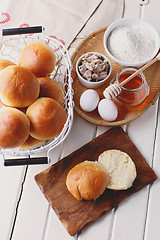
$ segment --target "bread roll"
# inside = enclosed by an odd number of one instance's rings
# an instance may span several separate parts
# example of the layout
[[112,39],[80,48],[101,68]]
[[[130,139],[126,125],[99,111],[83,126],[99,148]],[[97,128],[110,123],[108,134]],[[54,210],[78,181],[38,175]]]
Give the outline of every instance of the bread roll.
[[39,98],[39,99],[35,101],[32,105],[29,106],[26,112],[27,117],[30,119],[31,126],[30,131],[30,135],[35,138],[38,139],[42,140],[46,140],[50,139],[54,137],[61,132],[63,128],[66,121],[66,113],[63,107],[58,103],[54,100],[50,98]]
[[131,187],[136,177],[136,168],[134,163],[128,154],[119,150],[118,150],[112,149],[114,150],[109,150],[104,152],[99,156],[98,161],[104,167],[107,172],[109,176],[109,183],[107,187],[107,188],[115,190],[124,190]]
[[4,105],[1,101],[0,99],[0,110],[3,106],[4,108]]
[[[24,113],[26,113],[27,108],[15,108],[23,112]],[[9,107],[7,105],[3,104],[1,100],[0,101],[0,109],[3,107]]]
[[36,77],[43,77],[48,75],[54,70],[56,63],[56,56],[50,47],[40,42],[35,42],[28,45],[24,48],[20,54],[18,62],[19,66],[25,67],[29,69],[34,73]]
[[0,62],[0,70],[3,70],[7,67],[11,65],[17,65],[11,61],[3,59],[1,59]]
[[88,200],[97,199],[104,191],[107,186],[109,181],[107,172],[103,169],[104,168],[97,163],[99,162],[85,161],[79,164],[78,164],[70,170],[67,176],[66,183],[68,189],[71,193],[77,200],[81,200],[83,199]]
[[39,95],[40,87],[38,80],[30,70],[14,65],[12,65],[0,72],[0,98],[2,102],[3,103],[8,106],[14,107],[18,107],[22,108],[27,106],[31,104],[36,100]]
[[18,110],[14,108],[6,107],[4,107],[0,109],[0,148],[4,148],[2,149],[9,148],[14,148],[19,146],[23,143],[25,142],[28,137],[30,128],[30,124],[29,120],[25,114]]
[[31,150],[37,148],[41,146],[45,143],[45,141],[36,139],[29,135],[27,139],[23,144],[19,146],[20,149],[25,150]]
[[43,97],[49,97],[53,99],[58,102],[58,103],[62,105],[64,100],[64,93],[60,85],[54,80],[48,77],[42,77],[38,78],[38,79],[40,86],[40,96]]

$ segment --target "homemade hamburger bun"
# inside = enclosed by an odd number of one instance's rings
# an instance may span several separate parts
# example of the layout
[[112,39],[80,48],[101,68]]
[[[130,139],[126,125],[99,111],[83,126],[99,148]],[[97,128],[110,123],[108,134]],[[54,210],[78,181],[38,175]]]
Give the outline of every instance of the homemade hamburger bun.
[[98,161],[104,168],[107,172],[109,176],[109,183],[107,187],[107,188],[115,190],[123,190],[127,189],[131,187],[137,175],[136,172],[136,168],[134,163],[128,154],[119,150],[114,149],[112,150],[105,151],[99,156]]
[[54,80],[48,77],[42,77],[38,78],[38,79],[40,86],[40,97],[49,97],[53,99],[58,102],[58,103],[62,105],[64,100],[64,93],[60,85]]
[[37,99],[39,95],[40,87],[39,83],[37,79],[31,71],[25,68],[24,68],[14,65],[10,66],[9,66],[2,71],[0,73],[0,98],[3,104],[13,107],[18,107],[22,108],[27,106],[31,104]]
[[4,108],[4,105],[1,101],[0,99],[0,110],[3,106]]
[[[23,112],[24,113],[26,113],[27,108],[15,108]],[[0,109],[3,107],[9,107],[7,105],[3,104],[1,100],[0,101]]]
[[27,117],[30,119],[31,126],[30,131],[30,135],[35,138],[38,139],[43,140],[47,140],[52,138],[59,134],[62,130],[66,121],[66,113],[64,109],[59,103],[54,100],[50,98],[39,98],[39,99],[29,106],[26,112]]
[[31,70],[32,73],[37,77],[41,77],[49,75],[54,69],[56,64],[56,56],[50,47],[43,43],[39,42],[35,42],[28,45],[21,51],[18,61],[19,66],[25,67]]
[[31,150],[37,148],[41,146],[45,143],[45,141],[36,139],[29,135],[27,139],[23,144],[19,146],[20,149],[25,150]]
[[98,162],[89,161],[85,161],[79,164],[78,164],[72,168],[69,172],[67,176],[66,183],[66,185],[71,194],[78,200],[82,200],[83,199],[88,200],[97,199],[105,190],[108,184],[109,180],[107,172],[104,169]]
[[4,107],[0,109],[0,148],[4,148],[2,149],[9,148],[14,148],[19,146],[23,143],[25,142],[28,137],[30,129],[30,122],[26,115],[22,112],[14,108],[6,107]]
[[3,70],[7,67],[11,65],[17,65],[13,62],[8,60],[2,59],[0,61],[0,70]]

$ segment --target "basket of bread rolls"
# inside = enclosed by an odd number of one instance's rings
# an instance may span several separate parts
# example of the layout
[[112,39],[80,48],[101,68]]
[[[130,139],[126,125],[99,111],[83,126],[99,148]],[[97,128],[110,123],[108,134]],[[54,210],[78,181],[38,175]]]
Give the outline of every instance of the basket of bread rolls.
[[[64,45],[59,41],[45,35],[44,30],[40,25],[36,27],[5,29],[2,30],[2,37],[0,40],[0,133],[0,152],[3,156],[5,161],[5,165],[12,165],[48,163],[50,150],[60,144],[67,136],[71,128],[73,120],[73,96],[71,74],[72,66],[68,52]],[[33,158],[27,157],[33,154],[38,153],[46,150],[46,157],[40,158]],[[28,158],[21,158],[6,159],[5,155],[20,156],[25,156]]]

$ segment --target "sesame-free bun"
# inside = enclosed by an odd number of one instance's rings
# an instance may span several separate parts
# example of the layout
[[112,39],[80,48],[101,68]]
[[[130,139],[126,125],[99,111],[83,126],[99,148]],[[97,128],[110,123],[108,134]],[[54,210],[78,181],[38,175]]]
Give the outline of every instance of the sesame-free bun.
[[67,176],[66,183],[68,189],[73,196],[78,200],[83,200],[81,199],[89,200],[96,199],[103,193],[107,186],[109,181],[108,175],[106,171],[103,168],[98,162],[89,161],[85,161],[83,162],[78,164],[72,168],[69,172]]
[[25,150],[31,150],[39,147],[43,145],[45,142],[44,140],[40,140],[36,139],[29,135],[27,139],[23,144],[19,146],[20,149]]
[[40,98],[34,102],[34,103],[29,106],[26,112],[27,117],[30,119],[31,126],[30,131],[30,135],[35,138],[37,139],[44,140],[48,140],[54,137],[59,134],[62,130],[66,121],[66,113],[64,109],[59,103],[54,100],[50,98],[47,98],[43,97],[45,98]]
[[[27,108],[15,108],[23,112],[24,113],[26,113]],[[1,100],[0,101],[0,109],[3,107],[9,107],[7,105],[3,104]]]
[[99,156],[98,161],[104,167],[107,172],[109,176],[109,183],[107,187],[108,188],[114,190],[124,190],[131,187],[136,177],[136,168],[134,163],[128,154],[119,150],[113,149],[114,150],[109,150],[105,151]]
[[35,74],[36,77],[41,77],[49,75],[54,69],[56,64],[56,56],[50,47],[43,43],[39,42],[35,42],[28,45],[21,51],[18,61],[19,66],[25,67],[31,70],[33,74]]
[[27,106],[31,104],[37,99],[39,95],[40,87],[38,80],[30,70],[14,65],[10,66],[9,66],[2,71],[0,73],[0,98],[3,104],[13,107],[18,107],[22,108]]
[[19,146],[23,143],[25,142],[28,137],[30,128],[30,122],[26,115],[22,112],[14,108],[6,107],[4,107],[0,109],[0,148],[4,149],[9,148],[14,148]]
[[48,77],[42,77],[38,78],[38,79],[40,86],[40,96],[43,97],[49,97],[53,99],[58,102],[58,103],[62,105],[64,100],[64,93],[60,85],[54,80]]
[[17,65],[13,62],[8,60],[2,59],[0,61],[0,70],[3,70],[7,67],[11,65]]
[[1,101],[0,99],[0,110],[3,106],[4,108],[4,105]]

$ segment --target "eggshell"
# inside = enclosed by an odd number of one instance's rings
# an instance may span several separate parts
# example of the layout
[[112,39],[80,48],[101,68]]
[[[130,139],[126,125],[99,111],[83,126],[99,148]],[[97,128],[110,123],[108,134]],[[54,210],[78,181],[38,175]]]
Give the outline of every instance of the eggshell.
[[80,99],[80,105],[83,110],[87,112],[90,112],[96,109],[97,106],[99,101],[99,96],[97,92],[96,91],[92,89],[87,89],[89,90],[84,91],[81,96]]
[[113,121],[117,118],[118,114],[118,110],[115,104],[112,100],[103,99],[99,102],[98,107],[98,111],[100,116],[105,120],[109,121]]

